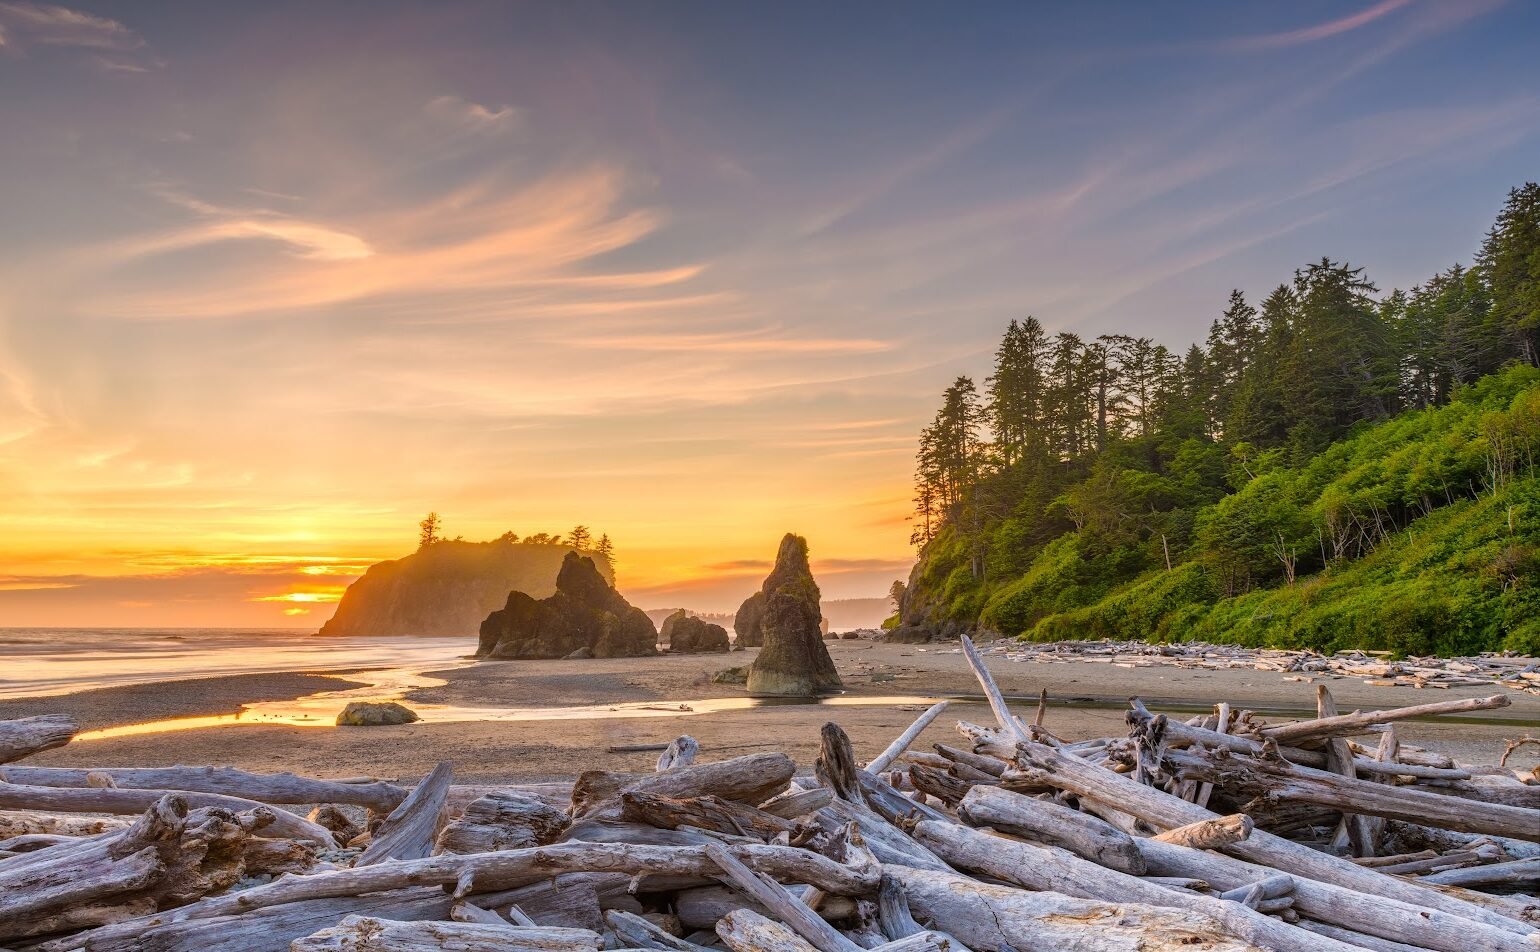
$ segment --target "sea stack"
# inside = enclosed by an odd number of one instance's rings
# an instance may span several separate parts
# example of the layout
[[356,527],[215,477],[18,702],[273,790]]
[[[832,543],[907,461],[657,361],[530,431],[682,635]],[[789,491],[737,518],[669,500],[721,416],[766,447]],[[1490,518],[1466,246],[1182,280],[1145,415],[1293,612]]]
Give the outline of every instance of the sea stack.
[[572,552],[566,556],[557,577],[555,594],[539,601],[520,591],[511,591],[503,608],[488,615],[481,625],[478,658],[559,659],[571,657],[632,657],[656,654],[657,631],[643,610],[632,606],[603,578],[592,559]]
[[781,542],[775,565],[761,589],[763,601],[759,625],[764,644],[750,668],[747,683],[749,693],[756,695],[791,696],[812,696],[839,688],[842,683],[820,634],[820,593],[809,566],[807,541],[799,536],[788,533]]

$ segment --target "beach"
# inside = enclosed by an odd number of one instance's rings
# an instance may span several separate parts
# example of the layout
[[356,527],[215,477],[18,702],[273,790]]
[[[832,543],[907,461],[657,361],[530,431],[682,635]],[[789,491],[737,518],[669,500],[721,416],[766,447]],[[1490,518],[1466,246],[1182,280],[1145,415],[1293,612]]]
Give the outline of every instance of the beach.
[[[84,767],[225,764],[253,771],[290,771],[321,776],[419,777],[441,760],[454,761],[456,776],[466,782],[564,780],[585,769],[649,770],[657,754],[610,749],[664,742],[686,732],[697,739],[710,759],[770,748],[785,751],[806,768],[816,755],[819,726],[833,719],[849,733],[858,756],[874,756],[935,699],[952,698],[952,708],[923,734],[915,748],[958,741],[955,722],[993,720],[955,643],[914,646],[852,640],[828,642],[846,691],[819,703],[758,702],[739,685],[712,682],[715,672],[751,662],[755,649],[723,654],[584,660],[474,662],[463,657],[461,642],[442,638],[442,662],[417,657],[409,665],[194,676],[179,675],[174,687],[151,679],[36,697],[0,699],[0,718],[64,712],[77,717],[84,734],[72,744],[28,759],[34,765]],[[1273,722],[1314,715],[1315,685],[1272,672],[1012,661],[991,653],[987,662],[1003,690],[1030,716],[1040,689],[1051,695],[1045,726],[1066,739],[1123,734],[1127,698],[1139,695],[1153,708],[1186,718],[1223,699]],[[1540,699],[1490,686],[1435,691],[1365,684],[1361,678],[1323,678],[1344,712],[1505,693],[1512,705],[1473,717],[1405,721],[1397,728],[1402,741],[1444,752],[1464,761],[1496,762],[1507,739],[1540,733]],[[397,698],[425,716],[422,723],[370,728],[336,728],[329,719],[346,698]],[[1531,748],[1514,756],[1513,765],[1528,765],[1536,759]]]

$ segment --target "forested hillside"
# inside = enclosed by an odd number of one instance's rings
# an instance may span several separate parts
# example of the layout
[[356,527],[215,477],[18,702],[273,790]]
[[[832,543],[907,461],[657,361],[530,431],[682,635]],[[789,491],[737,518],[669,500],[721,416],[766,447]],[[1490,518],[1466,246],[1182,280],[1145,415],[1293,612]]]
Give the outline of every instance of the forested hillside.
[[1359,268],[1322,258],[1253,303],[1235,290],[1204,341],[1178,354],[1145,337],[1051,335],[1032,317],[1010,323],[983,388],[963,376],[947,389],[934,422],[923,431],[918,459],[915,540],[922,553],[902,601],[903,622],[948,632],[977,626],[1035,638],[1187,638],[1328,649],[1356,646],[1412,653],[1510,649],[1540,652],[1540,263],[1540,185],[1513,189],[1471,266],[1456,265],[1408,291],[1381,292]]

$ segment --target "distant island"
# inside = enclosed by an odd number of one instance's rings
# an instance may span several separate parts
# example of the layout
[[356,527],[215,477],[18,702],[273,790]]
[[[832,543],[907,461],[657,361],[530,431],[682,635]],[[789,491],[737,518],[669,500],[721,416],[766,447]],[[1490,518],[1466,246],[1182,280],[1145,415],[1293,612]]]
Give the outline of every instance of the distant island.
[[607,583],[614,584],[612,562],[602,554],[541,536],[534,541],[519,541],[511,534],[493,541],[432,540],[404,558],[377,563],[347,588],[332,618],[323,625],[319,634],[340,636],[363,635],[379,636],[408,635],[475,637],[489,614],[504,607],[511,591],[518,591],[538,600],[555,594],[557,575],[567,554],[576,551],[593,557],[597,570]]

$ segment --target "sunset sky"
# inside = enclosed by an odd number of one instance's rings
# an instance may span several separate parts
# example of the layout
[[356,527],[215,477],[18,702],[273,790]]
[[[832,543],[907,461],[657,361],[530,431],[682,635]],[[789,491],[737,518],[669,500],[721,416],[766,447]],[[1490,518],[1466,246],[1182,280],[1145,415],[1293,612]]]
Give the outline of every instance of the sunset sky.
[[1411,0],[1278,4],[560,3],[0,3],[0,625],[319,626],[343,584],[370,562],[411,551],[418,519],[431,508],[468,539],[590,526],[615,540],[622,591],[639,606],[731,610],[759,581],[783,531],[806,534],[826,597],[879,595],[910,566],[908,503],[915,436],[956,374],[983,376],[1006,321],[1033,313],[1052,331],[1141,333],[1176,347],[1202,337],[1233,286],[1256,298],[1322,254],[1364,265],[1382,289],[1408,286],[1473,253],[1509,186],[1540,176],[1540,4]]

